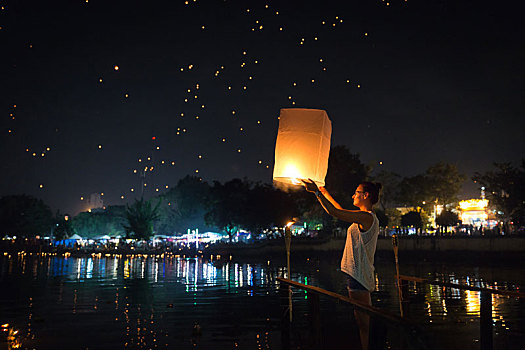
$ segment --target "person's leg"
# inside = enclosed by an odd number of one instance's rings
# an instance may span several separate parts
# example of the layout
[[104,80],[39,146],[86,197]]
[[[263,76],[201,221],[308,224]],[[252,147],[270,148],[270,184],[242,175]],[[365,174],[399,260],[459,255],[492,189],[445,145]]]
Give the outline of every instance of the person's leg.
[[[357,281],[352,277],[347,275],[347,287],[350,298],[355,300],[363,304],[371,306],[371,296],[369,291]],[[368,350],[369,340],[369,331],[370,317],[366,312],[360,311],[356,308],[354,308],[354,314],[359,330],[362,350]]]
[[[369,315],[365,312],[354,309],[354,313],[359,330],[362,349],[364,350],[368,350],[369,336],[369,329],[370,319]],[[370,292],[366,291],[361,291],[349,290],[349,296],[353,299],[367,305],[371,305],[371,301]]]

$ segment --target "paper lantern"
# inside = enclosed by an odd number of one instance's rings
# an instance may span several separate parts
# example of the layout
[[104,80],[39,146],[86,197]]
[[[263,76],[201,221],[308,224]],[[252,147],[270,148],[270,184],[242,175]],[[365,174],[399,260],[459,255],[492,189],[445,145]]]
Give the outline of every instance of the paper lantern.
[[280,119],[275,151],[275,162],[273,176],[274,181],[294,185],[302,185],[301,179],[311,179],[319,186],[324,186],[328,165],[328,160],[330,148],[331,129],[331,122],[325,110],[309,109],[298,109],[281,109],[280,114]]

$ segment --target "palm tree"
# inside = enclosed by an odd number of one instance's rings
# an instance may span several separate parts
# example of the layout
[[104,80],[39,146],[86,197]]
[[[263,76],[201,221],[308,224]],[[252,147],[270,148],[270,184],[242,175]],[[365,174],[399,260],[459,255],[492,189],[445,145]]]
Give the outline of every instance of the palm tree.
[[155,206],[152,206],[151,200],[146,200],[146,202],[143,197],[139,200],[136,200],[131,206],[127,205],[126,208],[126,217],[128,225],[123,225],[126,231],[126,235],[133,233],[133,238],[147,240],[153,235],[153,222],[161,217],[158,210],[161,202],[160,199]]

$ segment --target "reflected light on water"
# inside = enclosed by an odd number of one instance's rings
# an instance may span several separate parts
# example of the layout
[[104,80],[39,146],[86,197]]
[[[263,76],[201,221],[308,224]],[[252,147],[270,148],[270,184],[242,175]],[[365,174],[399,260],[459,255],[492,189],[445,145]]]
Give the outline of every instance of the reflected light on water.
[[124,278],[126,279],[130,278],[131,263],[129,259],[126,259],[124,262]]
[[480,311],[480,292],[475,291],[465,290],[465,298],[466,308],[467,314],[475,316],[478,316]]
[[[261,259],[261,263],[242,263],[232,259],[165,256],[155,255],[104,256],[96,255],[85,257],[46,257],[35,258],[18,255],[0,257],[0,282],[24,286],[31,284],[32,288],[19,288],[20,296],[13,292],[0,306],[0,323],[9,323],[21,331],[25,348],[39,348],[39,342],[50,342],[49,335],[55,331],[83,326],[89,329],[86,334],[108,333],[108,345],[117,348],[132,348],[177,347],[182,339],[198,343],[201,336],[192,336],[192,326],[210,343],[211,334],[219,334],[230,343],[221,348],[232,348],[234,342],[239,342],[237,328],[253,332],[253,348],[269,345],[279,331],[269,325],[279,325],[280,315],[277,276],[282,276],[286,269],[277,263]],[[411,282],[408,286],[409,295],[417,295],[420,299],[410,300],[411,316],[421,322],[442,325],[453,322],[456,329],[458,320],[465,329],[479,329],[480,292],[430,285],[417,285]],[[318,286],[346,295],[345,283],[332,265],[328,273],[314,263],[298,264],[292,278],[308,285]],[[520,305],[516,299],[492,295],[493,317],[497,331],[506,330],[517,333],[516,317],[520,317],[516,307]],[[377,273],[376,278],[377,294],[372,293],[373,305],[398,312],[399,304],[394,274]],[[308,294],[294,291],[293,297],[299,311],[305,305]],[[465,278],[440,276],[436,274],[435,278],[453,283],[465,284]],[[72,335],[65,339],[72,348],[79,348],[78,339]],[[467,280],[474,285],[483,283],[479,276]],[[81,340],[92,347],[90,336],[81,335]],[[47,328],[54,330],[47,333],[42,330]],[[26,347],[25,340],[34,344]],[[338,306],[344,312],[348,315],[348,310]]]
[[445,299],[440,300],[442,301],[443,314],[446,316],[447,314],[447,309]]

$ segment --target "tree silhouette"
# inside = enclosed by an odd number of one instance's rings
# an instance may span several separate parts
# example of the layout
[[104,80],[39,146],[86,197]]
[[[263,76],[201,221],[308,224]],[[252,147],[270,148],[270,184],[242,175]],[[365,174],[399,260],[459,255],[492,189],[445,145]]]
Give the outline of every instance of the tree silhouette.
[[210,193],[210,186],[199,178],[188,175],[178,181],[177,185],[169,190],[166,194],[160,196],[162,203],[159,209],[161,215],[161,219],[155,223],[155,229],[159,232],[167,233],[178,232],[182,232],[191,227],[197,227],[201,228],[205,225],[204,216],[206,212]]
[[74,229],[70,220],[66,220],[64,215],[62,215],[58,210],[57,212],[54,219],[56,225],[54,228],[54,239],[59,241],[71,236],[75,234],[75,233]]
[[282,191],[269,184],[255,183],[248,193],[246,215],[242,217],[241,222],[242,226],[254,233],[259,233],[266,229],[274,227],[283,227],[295,217],[298,215],[296,204],[292,197],[292,194]]
[[525,224],[525,159],[521,161],[521,166],[518,168],[509,163],[494,163],[495,169],[482,173],[475,173],[473,180],[481,186],[485,187],[485,192],[490,204],[503,214],[499,214],[500,218],[507,222],[512,220],[517,224]]
[[440,162],[427,169],[425,175],[428,186],[428,192],[429,197],[427,201],[433,202],[444,206],[457,202],[457,197],[466,178],[464,174],[460,174],[456,166],[452,164]]
[[248,206],[248,194],[251,185],[248,181],[239,179],[234,179],[222,184],[216,180],[210,190],[210,194],[208,206],[208,210],[204,217],[207,224],[215,226],[227,233],[231,244],[234,233],[238,231],[240,226],[244,219]]
[[[360,157],[358,153],[351,153],[347,147],[342,145],[336,145],[331,148],[329,156],[328,167],[326,178],[326,188],[342,207],[346,209],[354,209],[352,196],[358,185],[367,179],[370,169],[360,161]],[[305,201],[303,199],[303,204],[310,202],[312,207],[308,208],[303,206],[302,211],[307,213],[312,222],[318,221],[322,222],[322,234],[330,236],[335,226],[346,227],[348,223],[337,220],[328,214],[322,209],[313,196],[309,195],[309,199]]]
[[388,226],[389,222],[389,219],[387,215],[386,216],[386,212],[380,209],[378,209],[374,210],[374,211],[378,219],[380,228],[381,227],[385,227]]
[[440,226],[439,231],[443,233],[447,233],[448,231],[448,227],[457,225],[459,222],[458,214],[448,210],[443,210],[436,218],[436,224]]
[[276,226],[281,228],[294,217],[299,215],[296,203],[293,198],[293,194],[284,192],[275,188],[271,184],[254,183],[247,180],[234,179],[223,184],[216,182],[210,189],[208,208],[205,218],[207,224],[215,226],[227,233],[231,242],[234,234],[241,228],[256,234]]
[[73,218],[72,217],[71,223],[72,227],[75,232],[83,237],[94,237],[98,235],[105,234],[112,236],[121,235],[125,234],[124,226],[126,222],[126,207],[122,205],[116,206],[109,206],[104,210],[96,210],[92,212],[84,212],[80,213]]
[[160,217],[158,209],[161,202],[160,199],[154,207],[150,201],[145,201],[143,197],[139,200],[136,200],[132,205],[126,207],[126,213],[127,225],[124,225],[127,236],[132,234],[133,238],[147,240],[153,235],[153,222]]
[[366,180],[370,169],[361,162],[359,154],[352,154],[347,147],[342,145],[338,145],[331,148],[329,158],[328,169],[326,179],[326,188],[343,207],[349,209],[353,207],[353,201],[352,196],[360,183]]
[[417,231],[418,230],[421,230],[422,226],[422,221],[420,213],[415,211],[411,211],[401,216],[401,225],[404,229],[405,233],[407,233],[407,228],[410,227],[415,227]]
[[457,198],[465,178],[464,174],[460,174],[456,166],[448,163],[440,162],[429,167],[424,174],[420,174],[410,177],[403,178],[399,185],[399,191],[397,195],[397,201],[401,204],[406,206],[419,207],[425,205],[435,205],[440,204],[444,206],[457,202]]
[[51,229],[53,222],[53,215],[49,207],[41,200],[31,196],[25,195],[11,195],[0,198],[0,225],[3,234],[7,234],[20,237],[34,237],[37,235],[50,235]]
[[416,207],[421,206],[423,202],[427,201],[429,198],[429,193],[428,184],[427,178],[423,175],[416,175],[411,177],[406,177],[402,179],[399,185],[399,191],[397,194],[397,201],[401,204],[405,206],[412,207]]
[[399,198],[400,184],[402,179],[400,175],[396,173],[384,170],[382,170],[376,174],[373,178],[373,180],[382,184],[381,194],[379,198],[379,205],[384,211],[388,208],[394,208],[397,200]]

